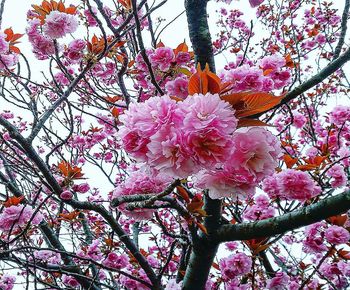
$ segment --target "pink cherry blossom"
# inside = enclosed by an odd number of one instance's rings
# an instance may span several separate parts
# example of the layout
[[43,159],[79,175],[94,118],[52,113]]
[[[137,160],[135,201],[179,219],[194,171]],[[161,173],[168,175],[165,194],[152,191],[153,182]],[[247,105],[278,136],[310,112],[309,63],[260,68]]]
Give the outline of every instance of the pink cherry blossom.
[[150,56],[150,60],[153,66],[158,66],[160,70],[165,71],[166,71],[170,68],[172,60],[173,62],[175,57],[174,53],[172,49],[168,47],[158,47]]
[[219,265],[222,275],[224,279],[233,279],[238,276],[243,275],[247,273],[251,270],[252,265],[252,261],[250,257],[243,253],[238,253],[236,254],[230,255],[229,257],[221,259],[219,263]]
[[347,177],[345,173],[344,168],[339,164],[335,164],[326,172],[327,176],[331,177],[331,186],[334,188],[338,187],[342,187],[346,185],[347,181]]
[[26,30],[28,37],[29,41],[32,45],[33,51],[36,57],[41,60],[43,59],[47,59],[49,55],[51,55],[55,53],[55,49],[53,41],[50,38],[46,37],[39,32],[38,33],[38,28],[40,25],[40,21],[37,19],[35,19],[30,21],[28,26]]
[[281,154],[281,148],[278,139],[273,134],[261,127],[252,127],[250,128],[243,128],[236,131],[233,135],[234,150],[229,159],[232,165],[237,167],[241,166],[254,173],[254,174],[259,182],[265,177],[273,174],[277,165],[277,161]]
[[63,200],[71,200],[73,197],[73,193],[69,190],[65,190],[60,194],[60,198]]
[[5,274],[0,277],[0,289],[5,290],[12,290],[16,281],[16,277],[12,275],[8,274]]
[[203,170],[198,173],[194,176],[195,186],[202,189],[209,189],[209,196],[213,199],[217,199],[225,197],[239,198],[243,198],[248,195],[253,195],[255,192],[255,187],[257,183],[256,177],[249,171],[241,167],[237,169],[231,166],[226,166],[226,165],[222,168],[215,169],[209,170]]
[[188,95],[188,79],[180,77],[179,77],[175,79],[175,80],[167,82],[165,86],[166,89],[168,94],[171,96],[175,96],[179,98],[185,99]]
[[309,199],[319,194],[321,190],[307,173],[300,171],[292,169],[286,169],[280,173],[273,175],[276,180],[278,187],[276,194],[279,197],[283,199],[304,201]]
[[347,106],[339,105],[335,107],[329,115],[330,122],[333,123],[338,126],[342,126],[345,122],[350,120],[350,106]]
[[24,229],[28,222],[32,225],[37,225],[41,222],[43,218],[42,214],[37,212],[34,216],[34,210],[30,206],[18,205],[16,206],[11,206],[4,209],[0,216],[0,229],[4,231],[11,231],[9,230],[15,231],[19,229]]
[[77,18],[73,15],[54,10],[54,11],[50,12],[50,14],[46,16],[45,21],[45,23],[43,27],[43,31],[46,36],[52,38],[50,39],[55,39],[63,37],[67,34],[75,32],[78,26],[78,22]]
[[263,2],[265,1],[263,0],[249,0],[249,2],[251,6],[252,8],[253,6],[253,8],[258,6]]
[[0,33],[0,54],[7,53],[9,50],[9,44],[6,40],[6,34],[2,33]]
[[322,252],[327,250],[327,247],[324,242],[324,230],[326,226],[324,222],[319,222],[306,227],[305,232],[305,238],[303,241],[304,251],[308,253],[315,253]]
[[61,279],[64,284],[69,286],[73,288],[78,288],[80,284],[79,283],[74,277],[64,274],[63,274]]
[[285,58],[279,55],[275,54],[274,55],[268,56],[265,57],[261,59],[259,63],[260,67],[264,70],[278,70],[283,67],[286,63]]
[[275,274],[275,276],[267,281],[267,288],[271,290],[277,290],[282,289],[288,284],[289,280],[289,278],[287,274],[283,272],[279,272]]
[[249,205],[243,214],[243,218],[254,221],[257,220],[269,218],[273,217],[275,215],[275,211],[274,207],[270,206],[270,201],[266,195],[261,194],[255,197],[253,205]]
[[[146,167],[141,168],[131,172],[128,178],[121,184],[116,187],[113,192],[113,197],[121,197],[129,195],[142,194],[156,194],[161,192],[168,186],[171,181],[171,177],[167,176],[163,174],[157,174],[157,172]],[[151,219],[154,210],[150,209],[135,209],[131,211],[126,209],[127,203],[123,203],[118,208],[127,215],[137,220]]]
[[331,225],[325,232],[325,237],[327,240],[329,242],[333,244],[344,244],[348,242],[350,238],[350,235],[348,231],[344,228],[336,225]]
[[124,254],[119,255],[113,252],[110,252],[107,256],[107,257],[102,263],[104,266],[117,269],[121,269],[125,268],[128,264],[129,260],[128,256]]

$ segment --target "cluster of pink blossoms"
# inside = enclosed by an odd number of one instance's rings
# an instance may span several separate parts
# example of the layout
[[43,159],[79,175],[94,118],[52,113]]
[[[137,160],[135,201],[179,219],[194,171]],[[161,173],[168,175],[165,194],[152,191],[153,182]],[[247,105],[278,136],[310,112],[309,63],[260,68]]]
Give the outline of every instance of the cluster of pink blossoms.
[[67,34],[75,32],[79,24],[76,16],[71,14],[66,13],[55,10],[52,10],[45,18],[44,24],[38,19],[36,14],[32,11],[28,11],[28,18],[30,18],[29,24],[26,30],[28,37],[29,41],[33,48],[33,52],[38,59],[43,60],[48,58],[48,56],[55,54],[55,48],[53,40],[66,36]]
[[0,289],[5,290],[12,290],[16,281],[16,277],[12,275],[6,274],[5,274],[0,277]]
[[53,11],[48,15],[47,15],[45,19],[45,23],[43,26],[43,31],[46,36],[51,38],[52,39],[56,39],[64,37],[67,34],[75,32],[78,26],[78,22],[77,18],[73,15],[58,11]]
[[220,270],[222,274],[223,279],[228,280],[230,280],[236,278],[237,276],[241,276],[247,274],[251,269],[252,265],[252,261],[250,257],[243,253],[238,253],[229,256],[220,260],[219,264]]
[[55,53],[55,49],[54,45],[53,40],[45,36],[40,32],[39,31],[40,21],[37,19],[32,19],[28,24],[26,31],[29,41],[30,42],[32,46],[33,52],[38,59],[41,60],[47,59],[49,56],[54,54]]
[[[147,49],[146,52],[150,61],[156,79],[170,96],[176,96],[183,99],[188,96],[187,88],[188,86],[188,79],[181,73],[177,72],[175,68],[181,67],[190,68],[191,58],[191,54],[187,51],[174,51],[172,48],[163,46],[155,49]],[[137,80],[137,87],[141,87],[147,90],[153,90],[154,88],[150,80],[148,68],[141,54],[138,54],[135,60],[136,61],[135,66],[138,71],[136,78]],[[171,74],[167,74],[168,71],[174,69]],[[170,75],[174,75],[175,72],[175,77],[170,77]],[[143,99],[150,97],[148,96]]]
[[[166,175],[162,174],[156,175],[155,171],[145,167],[131,172],[126,181],[119,185],[113,192],[113,198],[124,196],[140,194],[156,194],[162,192],[172,179]],[[126,209],[127,203],[119,205],[118,209],[128,216],[138,220],[151,219],[154,210],[150,209],[137,209],[130,211]]]
[[233,145],[231,153],[227,157],[227,161],[213,168],[207,167],[195,175],[195,182],[196,186],[203,189],[208,188],[210,197],[215,198],[245,196],[248,194],[253,195],[255,191],[255,187],[266,177],[274,173],[275,169],[278,165],[278,158],[281,154],[280,146],[277,138],[268,131],[260,127],[254,127],[250,128],[242,128],[233,133],[232,139]]
[[27,225],[30,220],[30,225],[37,225],[41,222],[43,218],[42,214],[38,212],[34,215],[34,210],[30,206],[19,205],[15,206],[11,206],[4,209],[0,216],[0,230],[5,231],[11,231],[13,232],[23,228]]
[[249,90],[256,91],[262,91],[269,92],[269,91],[281,89],[287,85],[290,84],[291,78],[290,68],[286,68],[286,62],[285,58],[274,53],[273,55],[264,57],[259,61],[258,65],[254,65],[253,63],[249,62],[240,66],[239,65],[241,61],[238,57],[236,63],[231,63],[227,66],[226,70],[221,73],[221,77],[224,81],[229,82],[233,85],[233,91],[245,91]]
[[18,60],[18,54],[10,51],[9,46],[9,42],[6,40],[7,36],[6,34],[0,32],[0,70],[7,69],[5,68],[10,69],[17,64]]
[[307,200],[317,195],[321,192],[321,189],[310,176],[308,173],[302,171],[291,169],[286,169],[280,173],[276,173],[263,181],[263,190],[268,194],[271,199],[279,198],[285,200],[298,200],[302,202]]
[[165,174],[183,178],[193,174],[205,167],[212,167],[227,160],[232,150],[233,141],[232,135],[237,125],[237,120],[234,115],[234,111],[229,104],[221,100],[218,95],[203,95],[199,94],[189,97],[181,102],[176,102],[167,96],[153,97],[143,103],[132,104],[126,112],[120,118],[124,125],[119,132],[125,150],[138,161],[144,162]]

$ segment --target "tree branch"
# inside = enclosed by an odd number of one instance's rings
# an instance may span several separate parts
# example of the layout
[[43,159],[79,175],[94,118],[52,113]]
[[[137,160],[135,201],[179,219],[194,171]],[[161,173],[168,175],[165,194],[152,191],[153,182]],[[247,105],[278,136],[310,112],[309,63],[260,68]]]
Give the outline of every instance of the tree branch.
[[[347,62],[350,60],[350,49],[336,59],[331,62],[324,68],[318,73],[306,81],[305,82],[288,93],[286,95],[282,100],[280,104],[276,105],[273,109],[269,109],[271,110],[276,109],[289,102],[323,81],[328,77],[339,69]],[[249,118],[256,118],[262,115],[268,111],[263,112],[252,116]]]
[[206,63],[208,63],[211,71],[215,73],[215,65],[212,42],[209,29],[207,18],[207,4],[208,0],[185,0],[185,6],[186,12],[190,38],[195,55],[195,59],[196,63],[200,63],[202,69],[204,69]]
[[214,241],[218,243],[237,240],[246,240],[264,237],[268,237],[284,233],[325,219],[332,216],[340,214],[349,210],[350,208],[350,192],[348,189],[347,191],[332,197],[320,201],[316,203],[295,211],[276,217],[255,222],[232,225],[224,225],[216,232]]

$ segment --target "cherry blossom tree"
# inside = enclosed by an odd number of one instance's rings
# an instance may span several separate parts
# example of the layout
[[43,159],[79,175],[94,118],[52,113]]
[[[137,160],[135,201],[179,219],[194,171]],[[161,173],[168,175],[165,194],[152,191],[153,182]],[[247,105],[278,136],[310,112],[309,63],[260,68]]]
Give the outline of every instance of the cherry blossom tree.
[[[0,132],[0,258],[0,289],[336,289],[348,289],[350,282],[349,218],[350,200],[349,184],[350,144],[350,88],[346,65],[350,58],[347,30],[350,1],[282,0],[249,0],[250,9],[243,12],[239,8],[246,0],[185,0],[183,13],[166,20],[156,14],[171,1],[126,0],[34,1],[27,15],[27,25],[21,32],[2,25],[11,3],[1,0],[0,5]],[[185,12],[189,38],[173,47],[161,41],[164,35],[176,33],[176,21]],[[28,55],[23,52],[29,45],[32,51]]]

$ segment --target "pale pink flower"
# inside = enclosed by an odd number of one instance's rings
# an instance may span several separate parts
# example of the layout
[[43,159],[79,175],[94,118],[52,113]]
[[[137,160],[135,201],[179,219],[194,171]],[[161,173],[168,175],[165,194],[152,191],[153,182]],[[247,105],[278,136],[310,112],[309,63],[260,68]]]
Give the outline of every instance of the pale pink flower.
[[66,285],[67,285],[73,288],[78,288],[80,285],[78,281],[73,277],[65,274],[63,274],[61,278],[63,283]]
[[334,164],[327,172],[327,176],[331,177],[332,178],[331,182],[331,186],[334,188],[338,187],[342,187],[346,185],[347,181],[347,177],[345,173],[344,168],[339,164]]
[[221,100],[218,95],[214,95],[208,94],[204,96],[195,94],[179,104],[185,113],[185,117],[183,121],[183,128],[186,144],[194,162],[208,168],[214,166],[218,163],[225,162],[232,150],[232,134],[235,130],[237,125],[237,120],[234,115],[234,111],[229,104]]
[[170,68],[172,60],[173,62],[175,57],[174,53],[172,49],[168,47],[158,47],[150,56],[150,60],[153,66],[158,66],[160,70],[165,71],[166,71]]
[[279,55],[275,54],[274,55],[268,56],[265,57],[261,59],[259,63],[260,67],[264,70],[277,70],[283,67],[286,63],[285,58]]
[[251,6],[252,8],[253,6],[253,8],[258,6],[263,2],[265,1],[263,0],[249,0],[249,2]]
[[273,134],[261,127],[251,127],[249,128],[242,128],[236,131],[233,135],[234,150],[230,157],[228,158],[233,166],[239,167],[240,166],[254,173],[259,182],[265,177],[273,174],[278,164],[278,159],[281,155],[281,150],[279,141]]
[[324,222],[319,222],[306,227],[305,232],[305,238],[303,241],[304,251],[307,253],[315,253],[322,252],[327,250],[327,246],[324,243],[324,230],[326,226]]
[[123,142],[124,148],[131,156],[140,161],[145,161],[148,159],[146,155],[148,151],[147,145],[150,141],[150,137],[156,134],[161,127],[168,124],[173,125],[182,121],[182,114],[179,110],[176,102],[166,95],[162,97],[153,97],[142,103],[135,103],[130,105],[128,110],[123,113],[119,118],[124,125],[118,133]]
[[[98,26],[98,24],[96,20],[91,13],[89,9],[85,9],[87,10],[84,10],[84,14],[86,18],[87,23],[89,27],[94,27]],[[98,11],[96,7],[91,7],[91,9],[93,13],[93,14],[97,15]]]
[[165,126],[151,137],[151,141],[148,145],[149,152],[147,154],[148,160],[148,164],[152,167],[164,173],[175,177],[184,178],[198,171],[198,167],[192,159],[189,150],[187,150],[187,145],[184,138],[183,132],[172,126]]
[[283,272],[279,272],[275,274],[275,276],[267,281],[267,288],[270,290],[277,290],[284,289],[284,287],[288,284],[289,280],[289,278],[287,274]]
[[336,225],[331,225],[325,232],[325,237],[329,243],[336,244],[336,245],[340,244],[344,244],[348,242],[350,238],[350,235],[348,231],[344,228]]
[[296,111],[293,111],[293,124],[295,127],[300,129],[301,128],[306,124],[307,120],[307,118],[302,114]]
[[283,70],[285,71],[277,71],[270,74],[269,73],[269,77],[274,81],[274,89],[280,89],[289,84],[290,84],[291,78],[291,73],[287,70]]
[[65,190],[60,194],[60,198],[63,200],[71,200],[73,197],[73,193],[69,190]]
[[0,70],[5,69],[9,69],[11,68],[17,64],[19,59],[18,60],[18,55],[14,53],[10,53],[8,54],[4,54],[0,55]]
[[40,21],[37,19],[35,19],[30,21],[26,31],[30,43],[31,43],[35,56],[40,60],[47,59],[49,55],[51,55],[55,53],[55,49],[53,41],[49,38],[44,36],[40,33],[38,32],[38,28],[40,25]]
[[176,279],[170,279],[167,283],[165,289],[166,290],[181,290],[182,288],[182,281],[181,281],[178,283],[177,284]]
[[90,187],[88,183],[80,183],[82,184],[75,185],[73,186],[73,190],[80,193],[85,193],[89,191],[90,189]]
[[177,53],[175,60],[178,65],[184,64],[188,63],[191,59],[191,57],[189,53],[187,52],[183,52],[181,51]]
[[[113,193],[113,197],[121,197],[129,195],[142,194],[156,194],[162,192],[168,185],[171,181],[171,177],[167,176],[163,174],[159,174],[155,171],[146,167],[143,167],[139,169],[131,172],[125,182],[119,185],[114,189]],[[126,215],[135,219],[138,220],[150,219],[152,217],[154,210],[150,209],[145,209],[141,208],[130,211],[126,209],[128,203],[124,203],[117,207]]]
[[7,53],[8,53],[9,49],[9,44],[6,40],[7,35],[1,32],[0,33],[0,54]]
[[247,273],[251,270],[252,265],[252,261],[250,257],[243,253],[239,253],[231,255],[229,257],[221,259],[219,263],[220,271],[221,269],[222,277],[225,279],[233,279],[238,276],[243,275]]
[[45,20],[45,24],[43,26],[43,31],[46,36],[52,38],[50,39],[55,39],[63,37],[67,34],[75,32],[78,26],[78,21],[76,17],[76,16],[58,11],[54,10],[55,11],[50,12],[50,14],[46,16]]
[[119,255],[113,252],[110,252],[107,257],[102,263],[104,266],[116,269],[120,269],[119,270],[124,268],[128,265],[129,259],[127,255],[123,254],[121,254]]
[[305,172],[292,169],[287,169],[275,175],[278,183],[279,193],[279,197],[289,200],[294,200],[305,201],[319,194],[321,191],[320,187],[316,185],[315,181]]
[[350,106],[347,106],[339,105],[335,107],[334,107],[332,111],[329,115],[330,122],[333,123],[338,126],[342,126],[345,122],[350,120]]
[[209,189],[209,196],[213,199],[217,199],[225,197],[229,197],[236,198],[245,197],[254,194],[257,183],[256,177],[249,171],[241,167],[237,169],[231,166],[225,166],[222,169],[204,170],[201,171],[195,175],[194,180],[196,187],[203,189]]
[[244,212],[242,217],[248,220],[252,220],[252,221],[265,219],[273,217],[275,215],[275,211],[274,207],[270,206],[270,202],[269,198],[265,195],[262,194],[257,196],[254,199],[254,204],[248,206]]
[[16,277],[12,275],[11,275],[4,273],[0,278],[0,289],[5,290],[12,290],[16,281]]
[[171,96],[175,96],[179,98],[185,99],[188,95],[188,79],[186,78],[179,77],[174,80],[170,81],[167,82],[165,86],[167,93]]
[[280,192],[278,182],[275,174],[264,179],[262,185],[262,190],[267,193],[270,198],[273,199],[279,198],[282,193]]
[[37,212],[34,216],[34,210],[30,206],[18,205],[16,206],[11,206],[4,209],[0,216],[0,229],[4,231],[11,231],[9,230],[15,231],[19,229],[24,229],[28,222],[32,225],[37,225],[41,222],[43,218],[42,214]]

